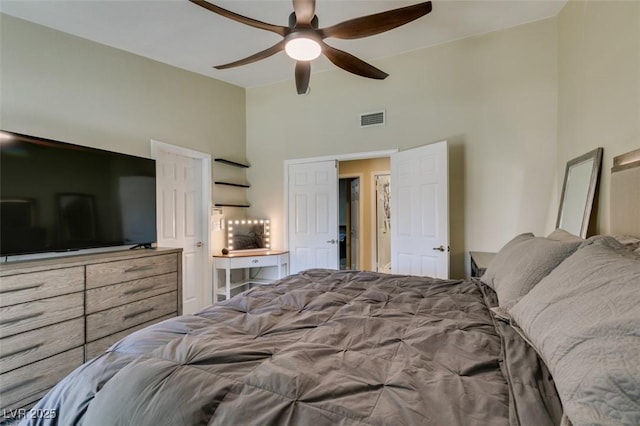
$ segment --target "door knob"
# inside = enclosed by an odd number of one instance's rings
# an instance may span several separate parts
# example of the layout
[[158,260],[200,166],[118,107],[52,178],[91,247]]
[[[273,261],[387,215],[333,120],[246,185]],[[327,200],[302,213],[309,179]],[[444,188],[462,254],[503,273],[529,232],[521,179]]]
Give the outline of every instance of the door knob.
[[334,244],[337,242],[335,239],[331,239],[331,240],[326,241],[327,243]]
[[199,247],[203,247],[204,244],[202,244],[204,243],[200,241],[196,243],[196,247],[201,248]]
[[434,247],[433,250],[444,252],[445,250],[444,246],[442,245],[438,246],[440,247]]

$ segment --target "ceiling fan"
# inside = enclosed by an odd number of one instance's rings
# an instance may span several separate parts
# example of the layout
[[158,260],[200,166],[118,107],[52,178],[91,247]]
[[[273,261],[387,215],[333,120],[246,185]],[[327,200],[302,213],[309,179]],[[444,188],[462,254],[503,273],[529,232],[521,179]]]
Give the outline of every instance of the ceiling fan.
[[349,72],[365,77],[376,79],[385,79],[388,74],[348,53],[330,46],[323,41],[325,38],[354,39],[375,35],[403,25],[431,12],[432,6],[430,1],[348,20],[326,28],[318,28],[318,18],[315,14],[315,0],[293,0],[293,12],[289,15],[289,27],[267,23],[243,16],[210,3],[204,0],[188,0],[193,3],[222,16],[247,25],[279,34],[284,39],[271,47],[243,59],[214,67],[220,70],[248,64],[271,56],[283,50],[292,58],[296,60],[295,75],[297,94],[305,94],[308,89],[311,70],[310,61],[323,54],[335,65]]

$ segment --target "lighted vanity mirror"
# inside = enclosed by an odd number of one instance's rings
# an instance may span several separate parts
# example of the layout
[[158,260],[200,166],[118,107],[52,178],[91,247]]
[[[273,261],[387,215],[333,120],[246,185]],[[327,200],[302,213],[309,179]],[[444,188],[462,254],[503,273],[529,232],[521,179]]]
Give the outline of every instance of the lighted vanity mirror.
[[227,242],[229,251],[254,250],[261,250],[266,251],[270,249],[270,221],[267,219],[231,219],[227,221]]
[[568,162],[566,168],[562,194],[556,227],[561,228],[573,234],[586,238],[588,229],[601,166],[603,148],[598,148]]

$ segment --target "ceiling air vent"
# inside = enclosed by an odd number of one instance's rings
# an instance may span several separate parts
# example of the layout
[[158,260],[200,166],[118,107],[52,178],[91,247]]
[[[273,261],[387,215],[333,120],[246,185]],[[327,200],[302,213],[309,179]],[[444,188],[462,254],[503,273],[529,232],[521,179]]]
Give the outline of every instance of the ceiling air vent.
[[385,123],[385,112],[383,109],[382,111],[360,114],[360,127],[366,127],[384,125]]

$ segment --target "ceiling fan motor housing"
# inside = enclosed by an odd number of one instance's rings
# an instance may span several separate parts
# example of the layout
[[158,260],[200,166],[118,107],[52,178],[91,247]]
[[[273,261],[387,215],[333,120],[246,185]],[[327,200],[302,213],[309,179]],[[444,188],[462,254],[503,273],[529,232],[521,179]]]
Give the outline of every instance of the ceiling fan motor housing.
[[[297,24],[297,18],[295,12],[292,12],[289,16],[288,23],[289,21],[289,28],[295,28]],[[311,27],[315,29],[317,29],[319,25],[319,20],[316,14],[313,18],[311,21]]]

